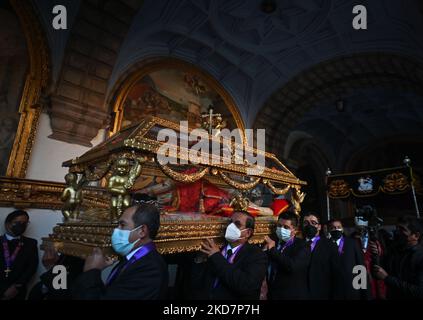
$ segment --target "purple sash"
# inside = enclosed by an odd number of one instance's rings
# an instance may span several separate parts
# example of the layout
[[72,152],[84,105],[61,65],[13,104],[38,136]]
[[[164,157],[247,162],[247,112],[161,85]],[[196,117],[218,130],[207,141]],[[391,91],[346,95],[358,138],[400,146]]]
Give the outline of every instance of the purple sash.
[[343,254],[344,238],[345,237],[341,237],[341,238],[338,248],[338,252],[339,254]]
[[138,249],[135,254],[131,257],[129,261],[128,261],[120,268],[116,267],[110,274],[106,282],[107,285],[111,283],[117,276],[117,275],[122,273],[125,269],[146,255],[150,252],[155,250],[156,248],[154,242],[150,242]]
[[5,269],[4,271],[6,279],[8,277],[10,272],[11,272],[11,267],[15,260],[19,252],[23,245],[23,244],[22,240],[21,242],[20,240],[12,255],[10,255],[7,238],[5,234],[2,242],[3,246],[3,250],[5,263]]
[[[275,278],[277,269],[276,264],[274,261],[270,261],[269,266],[267,272],[267,277],[269,281],[273,280]],[[295,237],[293,237],[291,238],[281,246],[278,245],[277,251],[278,251],[281,253],[283,253],[285,249],[294,244]]]
[[[229,259],[230,260],[227,260],[230,264],[233,264],[234,260],[236,256],[239,252],[241,249],[243,245],[240,245],[237,250],[233,253]],[[221,252],[221,253],[225,259],[226,259],[227,250],[227,246],[225,246],[225,247]],[[219,279],[217,277],[214,282],[213,288],[215,288],[217,287],[219,283]]]
[[282,253],[283,251],[294,243],[294,238],[296,237],[293,237],[290,239],[281,247],[280,252]]
[[[226,260],[231,264],[233,264],[233,262],[238,252],[239,252],[243,245],[239,245],[241,246],[236,250],[237,251],[233,253],[229,259],[230,260]],[[222,252],[221,252],[224,257],[226,258],[227,252],[227,245]]]
[[317,243],[320,239],[320,236],[316,236],[318,237],[315,237],[311,244],[310,248],[311,250],[312,253]]

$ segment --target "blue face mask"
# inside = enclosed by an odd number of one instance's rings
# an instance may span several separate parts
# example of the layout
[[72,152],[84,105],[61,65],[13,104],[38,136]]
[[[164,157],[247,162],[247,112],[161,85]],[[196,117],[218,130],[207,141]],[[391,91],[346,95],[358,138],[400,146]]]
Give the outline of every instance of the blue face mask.
[[113,250],[120,255],[125,256],[130,253],[135,245],[140,239],[137,239],[137,240],[133,242],[129,242],[130,233],[140,228],[141,226],[141,225],[131,230],[124,230],[117,228],[114,229],[111,239]]
[[291,237],[291,230],[280,227],[277,227],[276,232],[277,237],[282,241],[287,242]]

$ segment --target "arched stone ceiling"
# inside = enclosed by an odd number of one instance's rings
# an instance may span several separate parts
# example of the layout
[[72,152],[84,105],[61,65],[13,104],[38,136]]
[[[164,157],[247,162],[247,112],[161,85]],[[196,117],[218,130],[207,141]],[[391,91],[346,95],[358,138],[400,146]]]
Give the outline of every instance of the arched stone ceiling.
[[[337,99],[344,99],[362,89],[381,89],[396,90],[399,97],[410,93],[414,96],[420,96],[423,92],[423,66],[410,59],[401,56],[375,53],[376,54],[359,54],[335,59],[320,64],[298,75],[268,100],[260,113],[255,124],[257,128],[266,128],[266,136],[267,150],[276,153],[281,152],[290,131],[298,125],[308,111],[322,104],[334,106]],[[405,109],[399,112],[406,114]]]
[[177,57],[193,63],[201,67],[218,79],[233,96],[239,106],[247,124],[251,125],[261,107],[271,94],[282,87],[296,75],[314,65],[332,58],[364,52],[380,51],[422,57],[423,47],[423,13],[418,10],[418,1],[405,2],[380,0],[362,1],[368,10],[369,19],[368,30],[357,31],[352,28],[352,2],[348,0],[309,0],[305,1],[285,0],[277,1],[278,9],[272,14],[266,14],[260,10],[260,0],[236,0],[230,1],[218,0],[202,1],[194,0],[168,1],[146,0],[142,8],[136,16],[123,45],[110,82],[113,83],[120,73],[136,61],[156,55]]
[[[53,128],[57,139],[65,139],[72,131],[80,134],[78,143],[89,145],[89,141],[98,129],[107,125],[110,109],[106,102],[108,93],[122,74],[135,63],[147,58],[158,57],[175,57],[194,64],[209,73],[218,80],[234,99],[247,126],[260,125],[268,129],[269,104],[278,112],[292,111],[294,104],[279,103],[275,96],[298,102],[295,96],[303,97],[303,88],[285,95],[280,91],[287,87],[292,89],[291,83],[299,74],[326,61],[364,53],[381,52],[402,56],[412,56],[417,61],[423,60],[423,7],[420,1],[364,0],[359,3],[368,7],[368,30],[353,30],[352,25],[352,0],[276,0],[277,10],[271,14],[263,13],[260,8],[261,0],[180,0],[176,1],[156,0],[111,0],[105,1],[83,0],[79,6],[67,40],[51,110]],[[48,6],[40,11],[47,22],[52,16]],[[323,75],[316,73],[307,80],[321,81]],[[345,65],[346,72],[337,75],[344,76],[355,72]],[[323,72],[330,73],[337,67],[332,66]],[[60,64],[61,60],[53,56],[53,63]],[[351,68],[368,68],[359,63]],[[254,121],[260,117],[264,119],[266,127],[259,121]],[[388,65],[385,70],[399,67]],[[61,132],[65,123],[69,128]],[[379,70],[381,64],[376,64],[375,68]],[[73,114],[64,111],[73,109]]]
[[[365,146],[398,136],[405,137],[419,137],[423,140],[423,97],[414,93],[407,93],[398,90],[376,89],[366,89],[357,91],[350,95],[343,98],[345,111],[339,112],[334,103],[329,102],[316,106],[304,115],[301,120],[294,128],[292,132],[314,140],[324,153],[328,155],[332,169],[342,171],[352,155]],[[283,157],[290,158],[287,148],[292,148],[291,138],[287,138],[287,144],[283,145],[275,140],[274,148],[280,152],[284,151]]]

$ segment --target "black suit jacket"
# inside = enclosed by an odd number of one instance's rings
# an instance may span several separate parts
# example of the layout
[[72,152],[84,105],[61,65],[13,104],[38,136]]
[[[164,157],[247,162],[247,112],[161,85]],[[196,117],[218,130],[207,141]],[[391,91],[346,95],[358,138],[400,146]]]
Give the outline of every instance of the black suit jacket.
[[[207,262],[193,265],[191,277],[192,295],[192,299],[209,300],[207,299],[220,300],[243,300],[241,299],[255,300],[259,300],[261,286],[265,277],[268,264],[266,254],[257,246],[246,243],[238,251],[232,264],[230,264],[220,252],[215,254],[208,258]],[[214,288],[215,280],[218,279],[218,285]]]
[[387,257],[386,269],[388,276],[384,281],[387,287],[387,299],[416,299],[423,300],[423,246],[420,244],[413,247],[401,250],[397,250],[397,252],[391,252],[390,256]]
[[352,287],[353,279],[357,274],[353,274],[353,270],[354,266],[360,265],[365,266],[363,253],[357,241],[353,239],[344,236],[344,244],[342,250],[340,254],[343,277],[344,282],[342,288],[345,299],[352,300],[366,300],[369,298],[369,294],[368,290],[357,290]]
[[155,249],[143,257],[130,265],[117,275],[117,277],[109,284],[105,285],[101,278],[101,270],[95,269],[82,273],[75,281],[72,291],[72,296],[74,299],[91,300],[157,300],[166,298],[168,283],[168,271],[166,263],[160,254]]
[[295,237],[293,244],[286,248],[282,253],[275,247],[267,251],[271,267],[276,269],[270,273],[270,278],[268,282],[269,291],[268,298],[271,300],[279,300],[283,299],[290,300],[299,299],[303,300],[308,299],[308,289],[307,282],[308,268],[311,257],[311,253],[304,240]]
[[[45,272],[40,276],[40,280],[31,290],[28,296],[28,300],[66,300],[71,298],[70,293],[68,289],[54,289],[53,284],[54,279],[57,275],[52,272],[53,268]],[[76,278],[83,272],[84,260],[80,258],[75,257],[66,255],[61,255],[56,265],[61,265],[65,266],[67,272],[66,279],[67,287],[71,288]]]
[[[0,298],[6,290],[13,284],[23,285],[19,288],[19,293],[16,299],[25,299],[27,285],[32,278],[36,271],[39,263],[37,241],[34,239],[22,236],[21,239],[23,245],[11,267],[12,270],[6,279],[4,271],[6,269],[4,257],[4,251],[2,243],[0,246]],[[8,241],[10,255],[12,255],[19,241]],[[0,240],[3,241],[3,235]]]
[[335,299],[343,299],[346,297],[343,293],[343,285],[344,281],[342,270],[340,257],[338,253],[336,244],[329,240],[323,237],[321,237],[311,254],[311,259],[308,272],[308,279],[309,295],[310,299],[318,299],[322,300]]

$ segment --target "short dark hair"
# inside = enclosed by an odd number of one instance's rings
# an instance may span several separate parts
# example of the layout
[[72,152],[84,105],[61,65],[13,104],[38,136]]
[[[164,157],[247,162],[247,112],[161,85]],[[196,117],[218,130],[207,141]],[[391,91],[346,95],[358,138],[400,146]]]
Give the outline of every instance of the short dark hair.
[[291,211],[287,211],[282,213],[278,216],[278,220],[282,219],[291,221],[292,225],[295,227],[297,227],[299,222],[298,215]]
[[26,216],[29,220],[29,216],[27,212],[23,210],[16,210],[8,214],[5,220],[5,224],[12,222],[14,219],[20,216]]
[[336,222],[341,222],[339,223],[343,224],[341,220],[340,219],[332,218],[334,219],[330,219],[327,223],[328,226],[333,223]]
[[302,218],[303,221],[305,217],[311,216],[315,216],[317,219],[320,225],[321,221],[320,215],[314,212],[307,212],[309,213],[305,213]]
[[411,216],[401,216],[400,218],[399,216],[397,223],[405,225],[410,231],[413,234],[420,233],[419,242],[422,240],[423,236],[423,223],[421,219]]
[[148,229],[149,233],[149,237],[154,240],[158,232],[160,225],[160,213],[156,206],[150,204],[142,203],[136,206],[136,210],[132,217],[135,227],[142,225],[146,225]]

